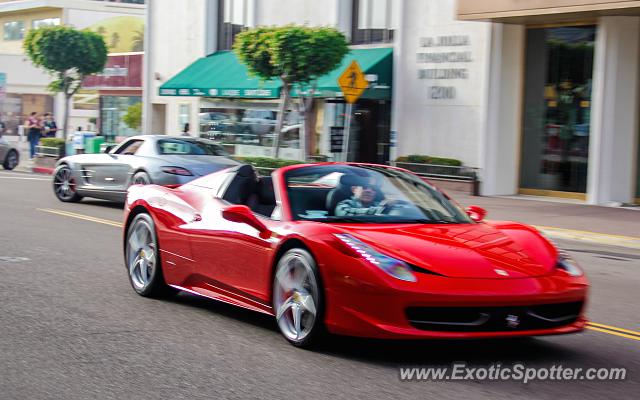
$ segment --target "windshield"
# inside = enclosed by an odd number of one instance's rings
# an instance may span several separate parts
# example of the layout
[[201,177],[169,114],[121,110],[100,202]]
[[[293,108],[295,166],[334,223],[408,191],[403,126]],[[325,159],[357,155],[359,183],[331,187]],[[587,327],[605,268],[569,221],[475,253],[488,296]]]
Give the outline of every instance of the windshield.
[[471,219],[462,209],[434,187],[424,182],[414,175],[397,170],[378,166],[323,165],[295,169],[286,173],[285,178],[290,206],[294,220],[309,220],[326,222],[385,223],[472,223]]
[[178,138],[174,139],[162,139],[157,142],[159,154],[188,155],[203,155],[224,156],[228,155],[222,147],[214,142],[204,139],[181,139]]

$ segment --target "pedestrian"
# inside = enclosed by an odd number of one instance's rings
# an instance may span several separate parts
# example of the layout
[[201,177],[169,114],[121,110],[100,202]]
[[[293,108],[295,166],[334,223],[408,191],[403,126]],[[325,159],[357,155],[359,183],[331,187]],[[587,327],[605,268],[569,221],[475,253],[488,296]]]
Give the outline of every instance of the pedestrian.
[[5,133],[6,125],[2,119],[2,116],[0,116],[0,138]]
[[36,147],[38,144],[41,137],[42,131],[42,121],[37,116],[37,112],[32,112],[26,122],[25,127],[28,133],[27,137],[30,144],[30,158],[34,158],[36,153]]
[[56,136],[58,129],[57,125],[54,119],[52,114],[48,112],[44,114],[45,119],[44,122],[44,136],[47,137],[56,137]]
[[190,135],[189,130],[190,132],[190,127],[189,123],[185,123],[183,128],[182,135],[183,136],[188,136]]

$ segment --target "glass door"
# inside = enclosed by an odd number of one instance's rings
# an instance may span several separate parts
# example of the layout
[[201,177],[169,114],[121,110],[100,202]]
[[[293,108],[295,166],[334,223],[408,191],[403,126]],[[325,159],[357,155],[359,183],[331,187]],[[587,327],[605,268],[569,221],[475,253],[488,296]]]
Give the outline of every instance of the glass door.
[[548,28],[531,28],[527,30],[526,43],[523,137],[522,136],[520,179],[521,192],[532,194],[553,194],[557,192],[586,193],[587,179],[592,81],[596,26],[564,26]]

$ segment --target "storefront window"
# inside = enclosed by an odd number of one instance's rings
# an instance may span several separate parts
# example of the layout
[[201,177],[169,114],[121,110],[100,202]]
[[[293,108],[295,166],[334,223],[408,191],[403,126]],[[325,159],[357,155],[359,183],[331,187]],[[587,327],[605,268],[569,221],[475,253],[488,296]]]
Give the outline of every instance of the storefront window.
[[521,155],[521,188],[585,193],[587,177],[593,64],[595,31],[595,26],[527,29],[525,76],[524,126]]
[[[275,132],[275,127],[277,119],[277,113],[276,109],[236,108],[202,108],[199,117],[199,126],[200,136],[208,138],[227,145],[240,145],[259,146],[271,148],[274,144]],[[285,118],[280,147],[285,148],[299,149],[300,145],[299,134],[301,122],[298,112],[289,112]],[[233,149],[226,150],[235,153]]]
[[179,112],[178,123],[181,130],[181,132],[186,133],[184,132],[189,132],[190,108],[190,104],[180,104],[179,107]]
[[108,141],[114,141],[116,136],[133,136],[141,133],[140,131],[129,127],[124,123],[123,118],[130,106],[141,102],[141,96],[102,96],[100,101],[101,105],[101,133],[105,136]]

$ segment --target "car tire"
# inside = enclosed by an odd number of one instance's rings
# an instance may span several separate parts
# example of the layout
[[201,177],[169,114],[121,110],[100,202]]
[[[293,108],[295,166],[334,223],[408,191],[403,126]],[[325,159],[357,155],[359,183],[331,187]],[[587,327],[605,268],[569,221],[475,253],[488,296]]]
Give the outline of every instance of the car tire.
[[313,257],[307,250],[300,248],[292,248],[283,254],[276,266],[273,283],[273,308],[277,323],[281,333],[293,346],[304,348],[310,348],[320,344],[326,335],[323,318],[323,294],[321,282],[316,263]]
[[157,235],[154,222],[150,215],[146,213],[140,213],[135,216],[127,228],[125,247],[125,265],[127,269],[130,283],[135,292],[141,296],[146,297],[161,297],[178,292],[177,290],[167,285],[162,272]]
[[10,150],[6,156],[4,161],[3,164],[3,168],[6,170],[13,170],[19,163],[19,155],[17,151],[15,150]]
[[143,185],[147,185],[152,183],[150,178],[148,174],[147,173],[143,171],[138,171],[140,172],[135,173],[132,178],[132,185],[138,184]]
[[53,174],[53,185],[54,193],[58,199],[63,202],[79,202],[83,197],[77,193],[76,189],[77,185],[73,176],[72,171],[68,165],[64,164],[56,168]]

